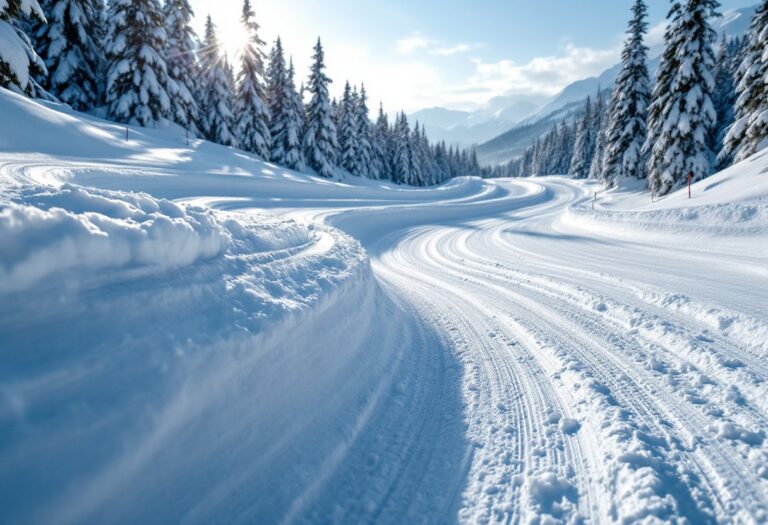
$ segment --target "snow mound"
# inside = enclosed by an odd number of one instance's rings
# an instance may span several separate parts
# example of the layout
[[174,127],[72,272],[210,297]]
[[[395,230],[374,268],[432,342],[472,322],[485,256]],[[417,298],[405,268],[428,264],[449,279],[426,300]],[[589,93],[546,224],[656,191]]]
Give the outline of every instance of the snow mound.
[[59,189],[25,188],[15,200],[0,209],[0,292],[21,291],[49,276],[75,270],[84,272],[103,271],[110,268],[151,267],[159,271],[189,265],[200,259],[207,259],[221,255],[230,243],[232,235],[211,211],[200,208],[184,207],[165,200],[156,200],[147,195],[119,193],[67,185]]
[[598,193],[597,198],[579,202],[567,209],[563,216],[564,223],[578,228],[620,237],[655,236],[681,233],[699,236],[745,236],[761,234],[768,229],[768,151],[763,151],[744,161],[694,184],[689,199],[688,188],[684,188],[652,203],[649,194],[643,191],[611,191],[602,194]]
[[[0,504],[6,521],[22,523],[79,523],[92,521],[167,522],[251,521],[267,514],[272,522],[306,486],[295,480],[293,466],[316,470],[348,434],[341,422],[355,421],[357,407],[365,406],[379,372],[398,357],[387,352],[369,352],[376,340],[395,347],[388,333],[372,333],[372,321],[400,324],[391,305],[384,309],[365,252],[356,240],[331,227],[304,224],[267,213],[231,213],[175,203],[142,194],[101,190],[65,184],[61,188],[17,187],[0,206],[0,385],[0,440],[3,444]],[[172,486],[190,497],[183,505],[167,494]]]

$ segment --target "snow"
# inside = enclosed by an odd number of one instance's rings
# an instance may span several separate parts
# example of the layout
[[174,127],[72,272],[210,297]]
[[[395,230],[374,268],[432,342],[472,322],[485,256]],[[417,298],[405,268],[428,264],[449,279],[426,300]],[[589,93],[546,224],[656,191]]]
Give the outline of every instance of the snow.
[[19,37],[13,27],[6,20],[0,20],[0,57],[7,63],[10,70],[18,79],[19,85],[22,89],[26,88],[29,82],[29,72],[30,60],[26,50],[26,46]]
[[1,91],[0,196],[0,507],[9,522],[530,523],[760,523],[768,519],[768,319],[765,312],[768,259],[768,152],[692,185],[653,202],[639,186],[603,192],[596,184],[559,177],[504,180],[460,178],[428,191],[361,179],[331,180],[286,170],[236,150],[193,139],[188,147],[183,129],[170,125],[147,129],[119,126]]

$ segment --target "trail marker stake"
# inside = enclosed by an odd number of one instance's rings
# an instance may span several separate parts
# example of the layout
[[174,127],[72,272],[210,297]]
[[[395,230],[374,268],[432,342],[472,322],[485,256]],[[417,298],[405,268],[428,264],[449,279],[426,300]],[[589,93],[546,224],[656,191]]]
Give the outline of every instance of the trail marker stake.
[[693,172],[690,172],[688,176],[688,194],[690,200],[692,197],[691,186],[692,184]]
[[128,142],[129,138],[129,129],[127,125],[126,124],[125,135],[125,141]]

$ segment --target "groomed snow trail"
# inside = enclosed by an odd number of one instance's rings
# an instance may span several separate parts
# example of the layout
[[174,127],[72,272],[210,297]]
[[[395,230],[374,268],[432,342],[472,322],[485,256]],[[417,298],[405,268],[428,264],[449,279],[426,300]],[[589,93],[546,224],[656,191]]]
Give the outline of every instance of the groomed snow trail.
[[0,159],[0,219],[4,220],[0,297],[0,416],[0,520],[29,523],[435,523],[763,523],[768,521],[768,236],[768,152],[695,185],[692,203],[677,193],[650,207],[643,193],[602,194],[592,210],[593,185],[557,177],[490,181],[461,178],[435,189],[417,190],[374,181],[331,181],[283,170],[239,152],[199,141],[187,148],[177,130],[133,130],[131,142],[123,141],[124,128],[0,91],[0,110],[20,129],[4,134]]
[[[768,518],[768,456],[764,438],[768,422],[766,347],[762,334],[766,301],[765,249],[744,238],[741,253],[719,249],[716,242],[686,244],[683,233],[670,232],[666,242],[610,239],[563,223],[570,206],[585,207],[591,188],[565,180],[548,180],[490,183],[483,199],[394,209],[351,210],[330,218],[330,222],[362,239],[373,259],[373,268],[384,288],[447,337],[445,351],[456,353],[464,367],[462,386],[472,456],[458,517],[461,522],[614,522],[637,522],[651,517],[670,522],[759,522]],[[731,325],[738,319],[749,319],[758,335],[751,339]],[[387,216],[397,228],[384,235]]]

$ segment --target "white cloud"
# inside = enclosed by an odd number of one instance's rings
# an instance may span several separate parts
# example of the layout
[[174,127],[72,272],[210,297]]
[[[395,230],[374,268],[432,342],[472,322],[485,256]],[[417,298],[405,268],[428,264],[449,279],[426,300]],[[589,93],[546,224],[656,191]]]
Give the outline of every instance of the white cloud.
[[418,33],[412,35],[399,40],[396,43],[397,52],[404,55],[412,55],[415,51],[428,48],[434,44],[435,42]]
[[459,54],[468,52],[482,47],[482,44],[473,44],[462,43],[449,47],[442,47],[430,50],[430,53],[434,55],[447,56],[451,56]]
[[615,48],[602,50],[566,44],[565,55],[537,57],[525,64],[519,65],[509,60],[488,63],[475,59],[476,73],[469,81],[469,86],[493,96],[509,93],[530,93],[553,95],[572,82],[599,74],[616,63],[619,56],[619,49]]

